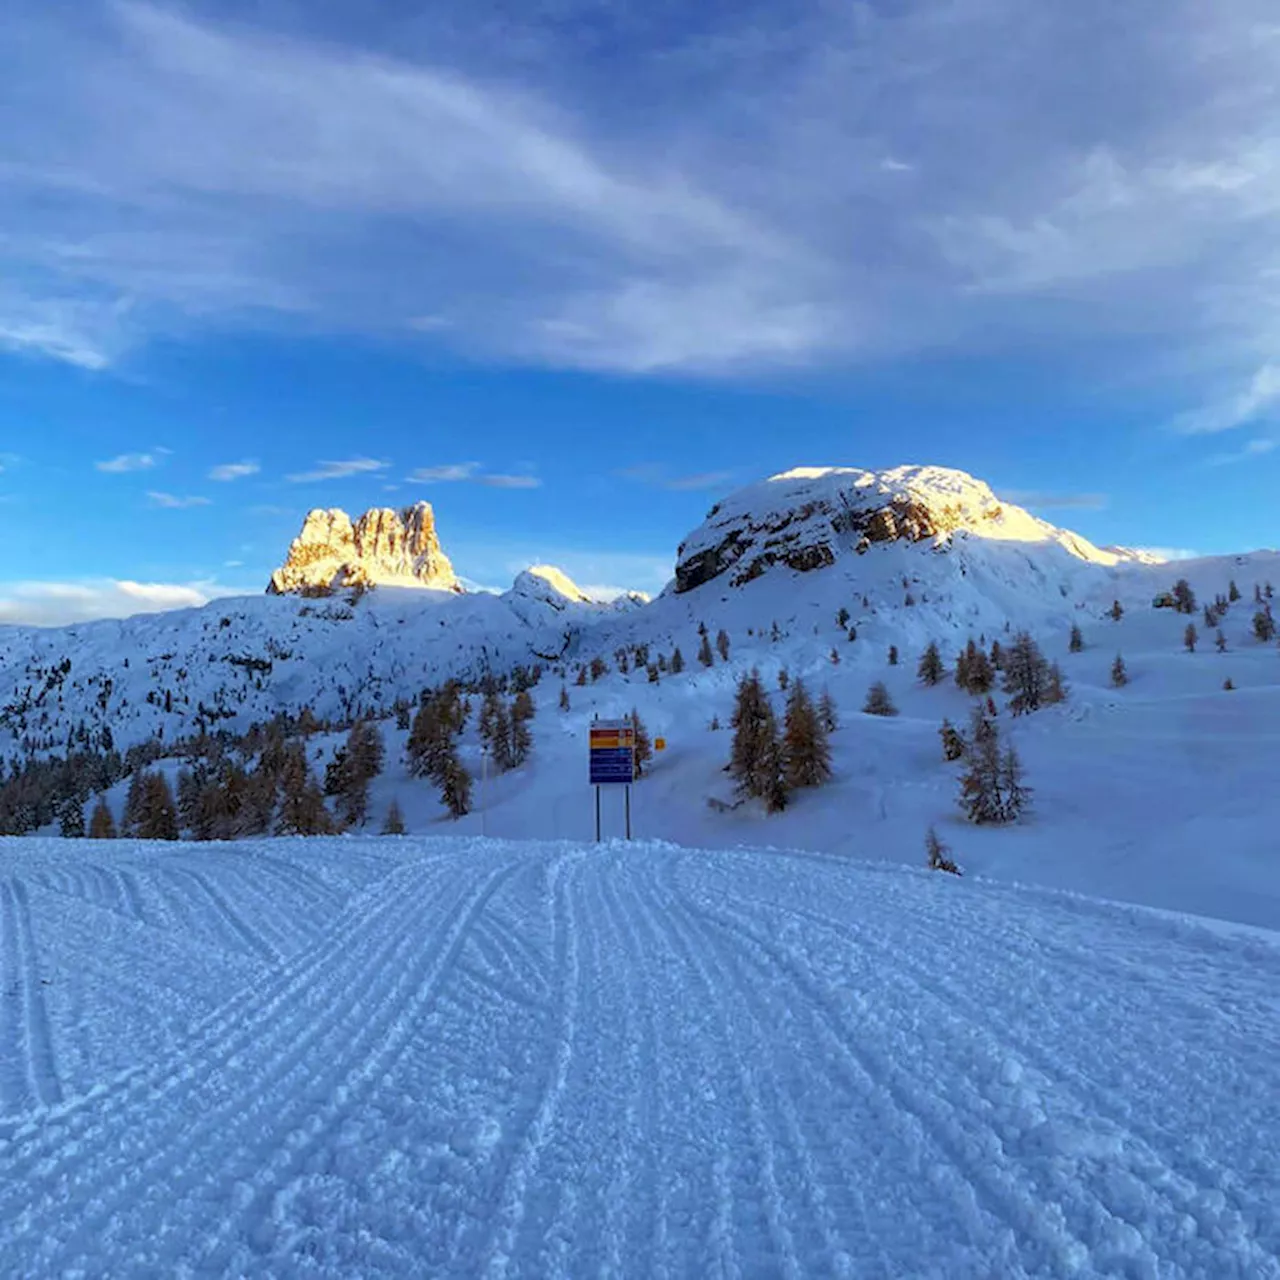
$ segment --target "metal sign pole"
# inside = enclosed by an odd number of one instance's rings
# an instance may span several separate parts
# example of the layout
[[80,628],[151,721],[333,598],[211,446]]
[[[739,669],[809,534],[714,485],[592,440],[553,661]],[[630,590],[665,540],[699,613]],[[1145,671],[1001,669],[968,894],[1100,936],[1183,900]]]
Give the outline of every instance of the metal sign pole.
[[601,840],[601,788],[598,784],[595,788],[595,840],[598,844]]
[[625,787],[625,836],[628,841],[632,839],[631,832],[631,787],[629,783]]

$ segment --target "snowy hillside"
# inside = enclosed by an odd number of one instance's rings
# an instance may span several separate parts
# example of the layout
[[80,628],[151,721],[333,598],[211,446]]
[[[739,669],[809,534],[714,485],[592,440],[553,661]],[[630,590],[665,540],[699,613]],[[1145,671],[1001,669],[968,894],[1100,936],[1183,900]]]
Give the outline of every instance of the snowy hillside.
[[1274,1140],[1280,1071],[1278,940],[1051,893],[795,853],[347,838],[200,847],[5,841],[0,856],[0,1257],[10,1275],[419,1275],[1280,1276],[1280,1160]]
[[[546,565],[524,572],[504,596],[459,593],[449,568],[447,590],[430,588],[445,564],[429,506],[421,503],[404,513],[372,510],[354,524],[341,512],[312,512],[283,569],[301,583],[317,564],[325,578],[357,542],[368,554],[350,565],[359,585],[408,562],[428,566],[427,585],[307,598],[295,595],[218,601],[202,609],[49,629],[0,627],[0,752],[21,747],[61,751],[73,733],[108,728],[121,749],[162,732],[169,741],[218,724],[240,729],[274,714],[309,707],[322,717],[345,717],[362,710],[384,713],[396,702],[446,678],[508,671],[512,666],[583,661],[624,646],[685,644],[691,657],[697,623],[728,630],[738,659],[762,657],[758,639],[778,622],[801,661],[836,642],[844,660],[875,668],[890,643],[910,654],[933,638],[948,644],[974,633],[999,634],[1008,622],[1045,636],[1102,611],[1117,596],[1127,607],[1148,609],[1153,595],[1173,584],[1172,568],[1125,560],[996,499],[988,487],[960,471],[912,467],[878,474],[837,468],[798,469],[729,496],[680,544],[674,588],[652,603],[633,596],[605,605],[591,600],[559,570]],[[1221,589],[1232,572],[1246,581],[1280,577],[1277,557],[1180,565],[1201,591]],[[857,643],[831,625],[840,609],[848,609]],[[735,571],[709,571],[732,554]]]

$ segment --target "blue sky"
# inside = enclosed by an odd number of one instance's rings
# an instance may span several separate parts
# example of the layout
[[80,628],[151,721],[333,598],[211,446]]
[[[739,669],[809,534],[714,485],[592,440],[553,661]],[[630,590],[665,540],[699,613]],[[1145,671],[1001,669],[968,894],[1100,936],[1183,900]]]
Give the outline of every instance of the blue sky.
[[552,559],[587,585],[658,589],[680,538],[726,488],[796,464],[956,465],[1095,541],[1218,552],[1274,544],[1280,391],[1280,23],[1264,0],[1023,3],[1019,0],[677,4],[660,0],[479,0],[475,3],[14,0],[0,42],[0,519],[11,554],[0,578],[0,619],[47,621],[187,602],[262,585],[308,507],[434,502],[445,547],[464,576],[502,586],[527,562]]

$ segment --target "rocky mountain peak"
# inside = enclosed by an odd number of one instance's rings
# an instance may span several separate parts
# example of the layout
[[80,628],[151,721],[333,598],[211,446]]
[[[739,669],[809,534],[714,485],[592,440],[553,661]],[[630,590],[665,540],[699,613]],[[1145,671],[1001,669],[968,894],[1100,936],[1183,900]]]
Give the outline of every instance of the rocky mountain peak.
[[1102,564],[1115,564],[1119,558],[1072,533],[1063,531],[998,498],[988,485],[961,471],[931,466],[904,466],[879,473],[843,467],[800,467],[735,492],[712,508],[705,521],[682,542],[677,555],[675,591],[680,594],[726,574],[730,585],[743,585],[776,565],[803,573],[830,565],[843,553],[865,554],[880,543],[926,543],[943,549],[957,533],[1005,541],[1058,544],[1076,558]]
[[353,521],[345,511],[335,508],[310,510],[297,537],[292,541],[284,564],[273,573],[267,589],[270,594],[324,594],[344,588],[378,585],[417,586],[461,592],[450,561],[440,546],[432,506],[424,500],[404,509],[372,508]]

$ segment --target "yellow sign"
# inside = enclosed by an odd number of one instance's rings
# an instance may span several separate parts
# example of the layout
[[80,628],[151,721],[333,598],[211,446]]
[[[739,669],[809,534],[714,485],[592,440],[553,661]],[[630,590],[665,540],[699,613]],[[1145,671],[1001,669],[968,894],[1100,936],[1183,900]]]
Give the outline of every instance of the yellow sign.
[[658,737],[654,739],[654,749],[657,751],[663,751],[666,747],[666,740],[662,737]]

